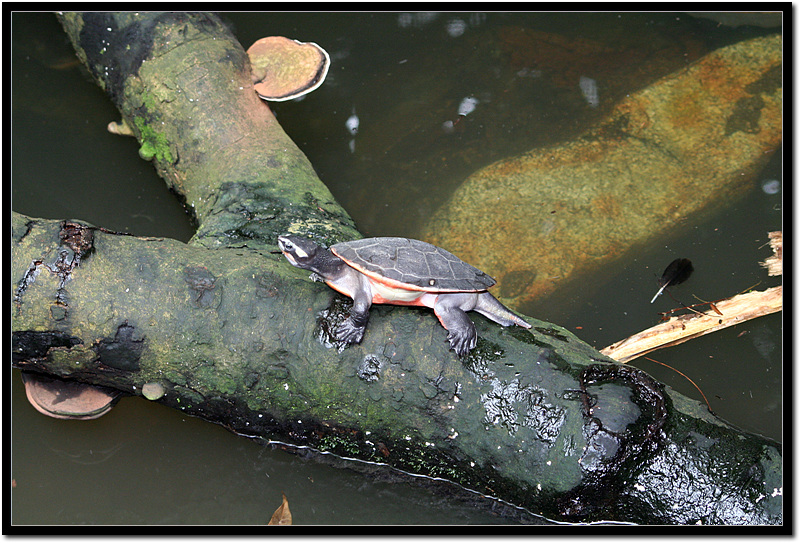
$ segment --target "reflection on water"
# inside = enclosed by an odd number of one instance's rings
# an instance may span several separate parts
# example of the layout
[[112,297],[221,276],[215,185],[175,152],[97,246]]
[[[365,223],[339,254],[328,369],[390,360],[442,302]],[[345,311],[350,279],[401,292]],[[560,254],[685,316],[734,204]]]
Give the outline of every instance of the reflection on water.
[[781,183],[776,179],[769,179],[762,182],[761,187],[764,192],[769,195],[774,195],[780,193]]
[[594,79],[582,75],[579,80],[579,87],[584,98],[589,106],[595,108],[600,105],[599,93],[597,83]]
[[[468,174],[501,158],[569,140],[601,117],[617,100],[722,45],[768,32],[753,26],[728,27],[678,14],[520,14],[484,13],[233,14],[224,15],[243,45],[269,34],[318,43],[331,53],[332,64],[326,84],[301,100],[272,104],[277,118],[366,235],[414,235],[426,219]],[[504,520],[415,487],[387,483],[264,448],[213,426],[141,400],[124,399],[110,414],[91,422],[51,421],[28,407],[17,373],[13,372],[12,521],[27,523],[266,523],[285,492],[296,523],[497,523]],[[83,219],[114,230],[188,240],[192,232],[187,216],[148,163],[139,159],[134,139],[108,135],[105,126],[119,117],[103,93],[69,62],[70,49],[51,14],[15,14],[12,20],[12,203],[14,210],[35,216]],[[545,302],[518,309],[568,328],[599,349],[653,324],[671,306],[661,296],[652,307],[649,302],[663,263],[678,257],[690,257],[696,268],[684,302],[729,296],[765,277],[753,256],[768,257],[767,232],[782,228],[782,160],[776,156],[746,199],[737,206],[665,234],[663,242],[641,250],[588,281],[566,287]],[[653,357],[687,374],[702,388],[717,413],[740,427],[781,439],[782,319],[774,315],[658,352]],[[689,383],[665,368],[644,362],[636,365],[684,394],[700,399]],[[102,452],[101,464],[75,463]]]

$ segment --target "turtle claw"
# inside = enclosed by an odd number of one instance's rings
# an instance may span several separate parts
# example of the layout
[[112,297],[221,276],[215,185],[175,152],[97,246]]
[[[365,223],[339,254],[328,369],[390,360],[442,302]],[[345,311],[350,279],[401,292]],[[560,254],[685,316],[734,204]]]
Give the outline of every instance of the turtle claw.
[[477,345],[477,335],[473,330],[466,333],[459,334],[449,331],[447,338],[450,344],[452,350],[454,350],[459,357],[463,357],[472,349]]
[[337,340],[347,344],[352,344],[359,343],[362,341],[365,329],[365,326],[359,326],[353,322],[351,318],[348,318],[338,325],[335,330],[334,335]]

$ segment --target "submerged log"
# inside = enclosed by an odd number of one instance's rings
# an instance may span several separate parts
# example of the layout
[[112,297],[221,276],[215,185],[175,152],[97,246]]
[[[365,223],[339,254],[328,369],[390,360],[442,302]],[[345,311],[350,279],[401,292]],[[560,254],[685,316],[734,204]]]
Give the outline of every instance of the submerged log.
[[[765,438],[741,432],[708,413],[702,405],[668,389],[638,369],[616,364],[560,327],[531,318],[532,330],[504,329],[478,316],[474,317],[480,338],[477,348],[461,361],[447,348],[446,334],[430,311],[376,306],[363,343],[340,351],[329,343],[328,328],[347,308],[340,297],[272,253],[276,234],[293,228],[329,240],[358,236],[354,227],[250,88],[247,60],[234,38],[214,16],[177,14],[65,14],[60,17],[79,54],[110,95],[143,145],[153,140],[155,167],[195,211],[199,232],[189,243],[116,234],[77,220],[46,220],[12,214],[12,366],[70,380],[105,386],[147,398],[222,425],[238,433],[295,448],[310,449],[438,479],[552,519],[581,521],[612,520],[646,523],[782,524],[782,446]],[[100,38],[109,28],[118,39],[110,50]],[[262,141],[259,145],[242,144],[244,132]],[[217,85],[228,98],[215,100]]]
[[[779,146],[782,138],[782,36],[777,34],[741,42],[718,49],[685,68],[622,100],[607,117],[573,141],[538,149],[497,162],[470,175],[423,228],[422,240],[446,247],[498,279],[500,297],[515,307],[550,294],[567,280],[589,279],[595,270],[652,241],[687,218],[717,210],[741,197],[752,186],[755,177]],[[526,247],[521,251],[497,251],[498,247]],[[481,243],[473,243],[476,231],[482,231]]]

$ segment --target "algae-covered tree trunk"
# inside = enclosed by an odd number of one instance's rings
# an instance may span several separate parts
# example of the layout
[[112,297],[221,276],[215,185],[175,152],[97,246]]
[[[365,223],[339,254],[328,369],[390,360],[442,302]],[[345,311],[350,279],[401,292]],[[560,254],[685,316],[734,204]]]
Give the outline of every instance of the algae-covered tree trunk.
[[248,435],[331,453],[444,480],[550,518],[575,521],[614,520],[648,523],[782,524],[782,461],[780,444],[740,432],[709,414],[703,406],[669,390],[636,368],[617,365],[560,327],[530,318],[533,330],[505,329],[475,315],[479,346],[461,361],[447,348],[446,335],[431,312],[405,308],[375,307],[364,342],[341,351],[328,343],[328,327],[347,310],[340,297],[274,253],[276,235],[287,231],[308,233],[328,243],[359,236],[353,225],[252,89],[246,53],[215,16],[196,14],[65,14],[59,16],[79,55],[123,115],[161,175],[194,212],[199,231],[189,243],[116,234],[74,219],[54,221],[13,214],[12,245],[13,366],[138,394],[146,383],[155,383],[164,393],[157,401]]

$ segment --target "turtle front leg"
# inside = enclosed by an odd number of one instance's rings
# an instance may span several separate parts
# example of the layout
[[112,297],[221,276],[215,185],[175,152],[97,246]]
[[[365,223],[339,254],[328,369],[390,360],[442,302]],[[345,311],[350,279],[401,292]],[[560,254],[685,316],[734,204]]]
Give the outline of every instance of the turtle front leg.
[[477,333],[474,325],[464,309],[469,310],[475,305],[476,293],[453,293],[451,294],[440,294],[434,306],[434,311],[443,327],[449,332],[447,337],[451,348],[461,358],[477,345]]
[[361,343],[369,317],[369,311],[372,301],[372,294],[368,284],[359,277],[353,289],[352,295],[354,302],[347,319],[340,323],[335,330],[335,336],[337,340],[349,344]]
[[337,340],[349,344],[359,343],[362,341],[369,315],[369,304],[355,302],[348,317],[336,327],[335,336]]

